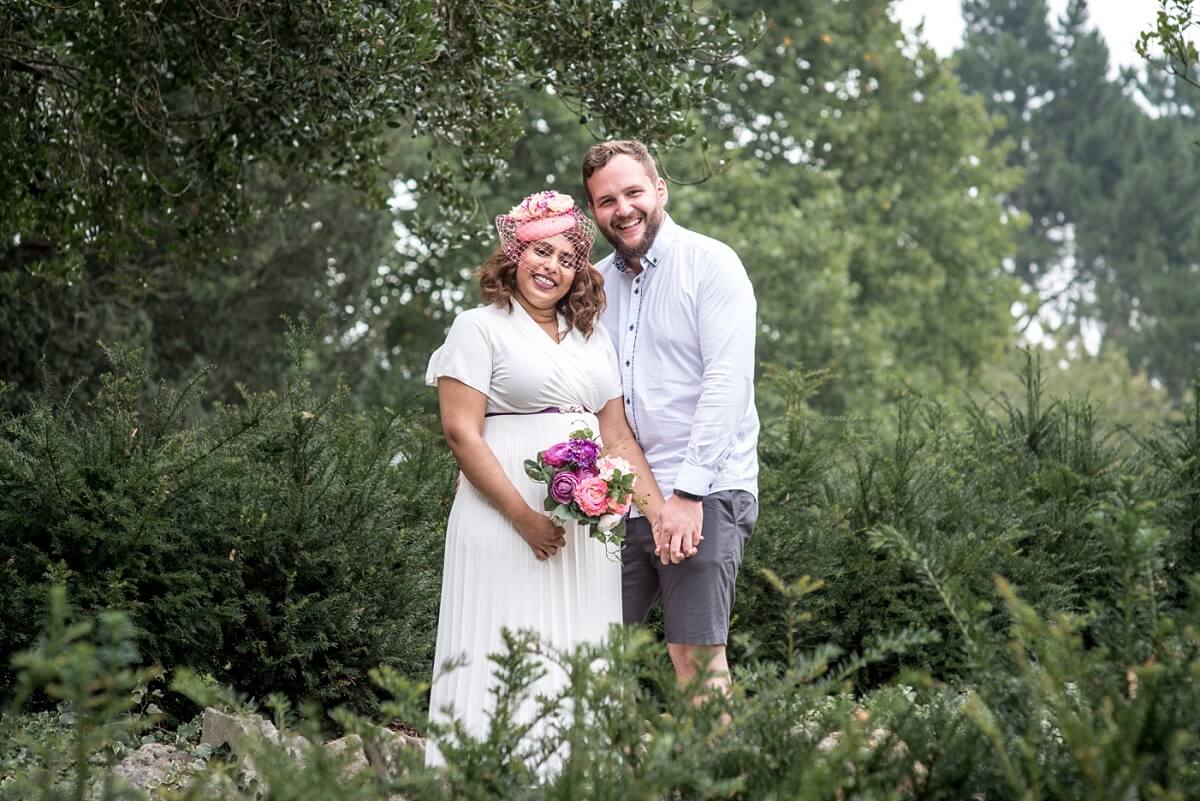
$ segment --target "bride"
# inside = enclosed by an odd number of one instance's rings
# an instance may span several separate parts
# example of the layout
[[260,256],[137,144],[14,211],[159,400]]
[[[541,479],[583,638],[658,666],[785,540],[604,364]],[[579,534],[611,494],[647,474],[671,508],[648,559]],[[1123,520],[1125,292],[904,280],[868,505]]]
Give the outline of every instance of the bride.
[[[448,522],[430,712],[432,721],[460,720],[470,737],[486,737],[494,683],[488,655],[503,650],[502,630],[532,630],[550,649],[568,651],[581,644],[600,642],[622,618],[620,562],[579,525],[550,519],[541,509],[547,488],[526,476],[523,463],[583,426],[598,431],[607,453],[625,458],[636,470],[641,511],[654,521],[663,499],[626,420],[615,351],[599,317],[605,303],[602,279],[588,260],[596,228],[568,196],[550,191],[533,194],[495,221],[502,243],[479,271],[479,286],[485,305],[458,315],[443,344],[431,358],[425,381],[437,388],[443,432],[462,473]],[[566,680],[559,669],[543,660],[546,671],[530,695],[550,694]],[[443,757],[431,738],[426,761],[438,765]],[[449,660],[463,659],[460,668],[442,670]],[[532,704],[523,713],[532,718]]]

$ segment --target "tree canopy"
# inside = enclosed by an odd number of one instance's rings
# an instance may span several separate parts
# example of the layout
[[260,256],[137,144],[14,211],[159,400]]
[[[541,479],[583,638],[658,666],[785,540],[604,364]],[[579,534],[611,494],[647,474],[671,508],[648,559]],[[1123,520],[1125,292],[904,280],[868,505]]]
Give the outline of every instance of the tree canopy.
[[[696,127],[696,109],[722,88],[729,61],[754,43],[755,22],[735,29],[719,10],[706,15],[684,0],[634,0],[617,3],[564,0],[527,4],[387,0],[373,3],[212,0],[204,3],[152,0],[56,5],[20,0],[0,7],[0,261],[0,364],[20,390],[0,402],[17,407],[38,382],[39,362],[60,376],[92,376],[106,361],[97,341],[145,348],[152,372],[171,379],[214,361],[221,372],[217,397],[237,398],[237,385],[272,386],[284,364],[280,314],[332,317],[332,352],[355,326],[380,269],[401,274],[388,200],[398,171],[433,211],[409,223],[435,251],[456,237],[476,208],[475,191],[503,177],[511,149],[523,132],[522,106],[531,92],[554,99],[578,128],[599,134],[635,132],[651,141],[678,143]],[[412,305],[403,310],[417,331],[428,318]]]
[[455,209],[464,205],[463,186],[502,174],[506,152],[521,132],[519,99],[525,86],[551,86],[564,105],[601,132],[635,131],[653,141],[684,138],[695,125],[688,113],[721,86],[722,66],[750,43],[719,15],[705,17],[681,0],[645,0],[603,4],[582,0],[555,0],[534,4],[384,0],[369,3],[317,0],[211,1],[149,0],[59,5],[17,0],[0,10],[0,100],[6,110],[0,125],[0,234],[16,239],[26,265],[56,264],[66,256],[76,268],[92,253],[110,261],[138,246],[174,234],[224,234],[236,228],[248,210],[248,186],[260,164],[315,183],[342,179],[370,186],[385,153],[385,131],[391,126],[423,137],[429,165],[423,180]]
[[1024,172],[1023,181],[1005,197],[1008,204],[1029,216],[1030,225],[1017,238],[1011,269],[1029,288],[1023,303],[1025,322],[1058,329],[1065,340],[1085,334],[1103,349],[1121,351],[1134,372],[1144,372],[1179,400],[1190,386],[1200,362],[1200,331],[1193,311],[1200,302],[1195,244],[1200,236],[1200,203],[1192,189],[1200,178],[1200,153],[1185,143],[1196,136],[1194,109],[1177,95],[1178,79],[1152,69],[1146,75],[1127,69],[1114,76],[1107,46],[1090,21],[1086,0],[1072,0],[1058,19],[1051,19],[1045,1],[964,0],[966,35],[963,48],[954,56],[955,68],[967,89],[981,95],[989,110],[1005,121],[995,140],[1013,142],[1007,161]]

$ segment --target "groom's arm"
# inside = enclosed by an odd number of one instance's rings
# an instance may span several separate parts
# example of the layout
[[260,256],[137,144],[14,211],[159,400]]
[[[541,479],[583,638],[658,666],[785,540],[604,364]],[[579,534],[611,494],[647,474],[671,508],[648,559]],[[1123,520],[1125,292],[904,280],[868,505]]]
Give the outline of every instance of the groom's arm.
[[756,303],[751,284],[742,263],[732,251],[726,251],[710,268],[699,287],[698,302],[698,321],[700,353],[703,370],[701,394],[696,407],[685,461],[678,473],[674,487],[695,496],[706,496],[734,447],[737,431],[736,423],[744,417],[753,394]]
[[[697,310],[700,354],[703,372],[701,393],[695,412],[685,461],[677,474],[674,489],[701,499],[709,494],[722,466],[732,452],[736,435],[735,422],[742,418],[752,397],[756,316],[756,303],[751,285],[743,265],[731,250],[723,250],[714,256],[698,287]],[[668,498],[663,510],[664,540],[670,543],[668,552],[661,555],[675,564],[698,551],[703,518],[701,501],[675,496]]]

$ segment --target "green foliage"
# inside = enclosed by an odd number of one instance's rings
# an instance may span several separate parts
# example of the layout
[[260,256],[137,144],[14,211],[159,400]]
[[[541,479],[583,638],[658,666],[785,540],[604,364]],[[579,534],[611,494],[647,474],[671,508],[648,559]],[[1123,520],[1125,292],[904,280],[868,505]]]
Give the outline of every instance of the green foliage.
[[1160,9],[1153,27],[1140,33],[1136,49],[1143,58],[1157,57],[1156,48],[1167,60],[1168,67],[1172,73],[1195,87],[1200,88],[1200,77],[1197,73],[1200,58],[1194,38],[1194,31],[1200,22],[1197,18],[1194,0],[1159,0]]
[[[133,641],[134,629],[123,613],[105,612],[92,619],[69,621],[65,591],[59,585],[50,592],[49,617],[35,647],[14,657],[12,665],[17,671],[15,698],[0,723],[0,798],[92,798],[93,782],[102,786],[104,799],[120,798],[111,774],[97,768],[112,764],[116,746],[130,742],[154,721],[133,713],[147,683],[158,675],[158,670],[138,667],[140,659]],[[23,706],[38,693],[59,704],[66,730],[39,716],[27,720],[20,715]]]
[[[1030,352],[1023,374],[1023,398],[998,397],[984,406],[970,402],[958,413],[941,403],[905,393],[897,399],[892,421],[884,425],[819,417],[804,404],[818,379],[786,372],[776,379],[778,394],[791,398],[786,417],[770,421],[762,439],[761,516],[747,551],[735,607],[737,646],[747,653],[782,657],[786,645],[779,596],[760,573],[768,567],[786,583],[806,574],[824,582],[825,590],[812,598],[809,619],[797,625],[796,642],[803,647],[829,641],[853,650],[873,636],[909,627],[934,629],[943,643],[923,649],[911,663],[945,679],[975,670],[1002,613],[991,600],[994,575],[1004,575],[1028,603],[1044,614],[1059,610],[1084,613],[1092,602],[1115,603],[1124,579],[1117,571],[1118,555],[1126,546],[1107,538],[1095,515],[1114,497],[1135,498],[1146,525],[1162,534],[1163,572],[1179,581],[1196,571],[1196,485],[1192,461],[1196,438],[1193,421],[1136,436],[1108,426],[1084,400],[1049,401],[1036,357]],[[897,662],[866,673],[867,682],[887,680],[905,667]]]
[[6,420],[0,447],[0,603],[6,611],[0,630],[0,651],[8,653],[31,645],[50,585],[65,583],[75,607],[85,613],[114,608],[128,610],[147,658],[172,669],[186,665],[259,696],[273,690],[326,703],[347,702],[369,709],[374,702],[365,671],[378,664],[390,664],[410,675],[424,675],[430,665],[443,520],[450,489],[449,459],[430,435],[424,418],[385,409],[363,416],[350,409],[345,386],[326,396],[312,392],[305,363],[312,334],[299,327],[292,332],[293,369],[285,393],[247,396],[241,406],[221,407],[209,423],[189,425],[182,418],[202,384],[202,376],[181,393],[162,388],[148,405],[139,400],[147,377],[132,355],[114,352],[114,368],[84,415],[73,412],[67,399],[46,398],[27,414]]
[[[278,723],[310,741],[299,752],[265,740],[244,746],[255,767],[253,778],[217,758],[179,797],[241,801],[252,798],[407,799],[743,798],[956,799],[979,797],[1006,801],[1148,797],[1184,801],[1200,791],[1200,760],[1193,712],[1200,699],[1194,677],[1200,666],[1199,595],[1185,606],[1155,606],[1160,579],[1146,574],[1162,541],[1151,536],[1134,549],[1113,551],[1117,573],[1147,578],[1125,586],[1118,601],[1097,599],[1086,614],[1040,614],[1003,579],[995,581],[1002,614],[982,617],[961,605],[937,568],[928,572],[928,583],[948,606],[958,605],[974,630],[992,627],[993,643],[981,638],[980,659],[963,682],[944,686],[917,672],[876,690],[852,694],[845,689],[870,664],[916,653],[934,642],[929,633],[903,632],[883,638],[857,655],[829,646],[800,649],[785,662],[751,659],[737,667],[734,691],[694,701],[700,685],[679,686],[661,646],[643,629],[616,628],[607,643],[567,654],[547,653],[530,633],[509,633],[504,650],[492,656],[498,681],[489,728],[481,739],[465,738],[458,724],[425,726],[440,743],[446,766],[427,769],[423,752],[398,744],[374,721],[343,709],[332,714],[342,728],[362,737],[375,769],[348,772],[346,758],[318,747],[320,732],[312,721],[296,723],[286,702],[274,703]],[[127,701],[97,706],[93,760],[80,786],[68,772],[51,775],[31,766],[23,739],[0,748],[0,797],[39,799],[84,797],[71,789],[91,787],[90,798],[133,798],[106,768],[122,737],[114,723],[137,727],[139,716],[118,717],[136,687],[122,657],[110,697]],[[42,682],[77,687],[99,661],[86,648],[60,660],[61,626],[21,659],[23,687]],[[389,697],[378,710],[385,717],[423,722],[424,686],[384,667],[371,675]],[[42,764],[72,764],[74,728],[47,730],[36,716],[18,716],[14,709],[3,723],[21,723],[40,740]],[[1113,502],[1097,522],[1102,538],[1115,542],[1144,527],[1145,509]],[[1154,622],[1129,629],[1137,659],[1089,636],[1115,612]],[[821,589],[808,578],[788,584],[770,579],[795,621]],[[558,692],[531,698],[531,683],[550,662],[568,678]],[[916,567],[918,544],[898,531],[893,544]],[[559,722],[534,737],[529,726],[540,718]],[[127,652],[127,630],[115,640]]]
[[[965,0],[966,38],[952,62],[965,87],[980,96],[990,112],[1004,120],[995,140],[1011,140],[1006,161],[1023,171],[1024,180],[1007,194],[1008,205],[1028,215],[1029,227],[1017,234],[1011,269],[1031,290],[1019,308],[1027,323],[1056,328],[1075,338],[1091,323],[1090,336],[1102,335],[1102,346],[1126,357],[1133,372],[1145,372],[1180,403],[1200,365],[1200,332],[1193,311],[1199,302],[1194,254],[1199,234],[1194,186],[1200,178],[1200,151],[1189,145],[1195,138],[1195,108],[1180,91],[1193,66],[1187,66],[1174,78],[1153,65],[1144,77],[1128,70],[1113,79],[1108,48],[1089,20],[1087,0],[1072,0],[1058,19],[1050,20],[1045,1]],[[1166,1],[1153,36],[1143,36],[1142,48],[1160,36],[1171,57],[1188,57],[1175,37],[1187,37],[1190,4]]]
[[[603,131],[639,131],[652,140],[667,140],[690,133],[688,113],[720,87],[722,65],[748,45],[722,15],[703,17],[678,0],[601,4],[585,0],[562,0],[533,7],[395,0],[365,5],[352,2],[147,2],[49,5],[31,0],[7,3],[0,17],[0,95],[8,112],[0,124],[1,234],[28,266],[37,269],[81,268],[90,254],[111,264],[146,243],[189,238],[204,241],[235,229],[251,206],[242,189],[260,166],[315,181],[344,180],[372,184],[389,126],[431,139],[424,183],[460,212],[465,207],[464,185],[502,173],[505,153],[519,133],[519,91],[527,85],[552,86],[564,103]],[[178,265],[190,255],[177,242],[168,256]]]
[[[409,676],[425,676],[430,667],[443,522],[451,487],[450,460],[421,417],[351,411],[346,388],[318,396],[308,384],[306,334],[297,329],[293,341],[294,368],[285,395],[249,395],[240,406],[221,407],[211,423],[184,424],[184,412],[200,384],[179,393],[163,389],[149,405],[138,400],[149,379],[134,360],[120,353],[96,400],[80,415],[63,398],[6,421],[0,457],[0,566],[4,648],[10,652],[31,644],[48,585],[65,582],[79,610],[129,609],[148,658],[173,670],[187,666],[260,696],[274,689],[329,705],[344,701],[369,709],[374,702],[365,671],[376,664],[390,664]],[[777,369],[770,378],[784,414],[764,419],[760,523],[747,551],[735,607],[735,653],[741,658],[779,659],[825,642],[851,653],[894,631],[931,629],[941,636],[904,663],[874,663],[859,676],[863,687],[875,686],[913,664],[944,680],[970,672],[988,638],[970,628],[972,619],[994,624],[1001,613],[990,600],[993,574],[1003,574],[1036,609],[1084,612],[1095,598],[1113,602],[1125,578],[1116,572],[1114,555],[1122,546],[1101,536],[1095,514],[1116,494],[1148,505],[1141,513],[1161,536],[1162,572],[1176,578],[1200,571],[1200,495],[1195,474],[1200,446],[1200,414],[1172,427],[1138,433],[1109,428],[1085,400],[1048,401],[1039,362],[1029,353],[1019,401],[1003,395],[959,409],[906,392],[898,397],[890,420],[823,418],[810,409],[825,376]],[[787,587],[806,574],[825,584],[801,617],[792,617],[770,574]],[[948,590],[930,595],[931,581]]]
[[[753,25],[735,32],[721,13],[701,14],[679,0],[608,4],[571,0],[527,9],[503,3],[464,4],[395,0],[369,6],[352,3],[139,2],[92,5],[8,2],[0,13],[0,97],[9,113],[0,124],[0,329],[0,373],[18,388],[0,401],[0,409],[25,412],[37,397],[42,369],[85,381],[75,408],[86,402],[107,362],[98,340],[142,350],[150,373],[174,383],[212,365],[208,398],[235,402],[240,384],[254,391],[277,390],[288,361],[280,315],[327,317],[329,335],[317,354],[325,375],[350,374],[369,405],[396,404],[412,391],[470,266],[457,251],[481,221],[477,193],[503,182],[513,143],[531,121],[521,114],[531,95],[555,107],[575,130],[603,135],[634,131],[647,140],[674,143],[695,127],[694,110],[724,86],[725,61],[752,43]],[[397,228],[397,211],[415,195],[428,204]]]

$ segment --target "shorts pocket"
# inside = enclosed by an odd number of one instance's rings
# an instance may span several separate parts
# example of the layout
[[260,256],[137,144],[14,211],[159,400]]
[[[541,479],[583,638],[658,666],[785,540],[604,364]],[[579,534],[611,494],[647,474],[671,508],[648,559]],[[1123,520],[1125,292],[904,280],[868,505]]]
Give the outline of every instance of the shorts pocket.
[[749,536],[758,516],[758,505],[756,497],[745,490],[734,490],[733,495],[733,504],[734,522],[740,527],[746,528],[745,536]]

